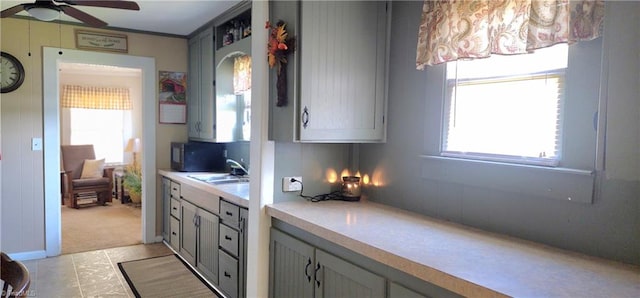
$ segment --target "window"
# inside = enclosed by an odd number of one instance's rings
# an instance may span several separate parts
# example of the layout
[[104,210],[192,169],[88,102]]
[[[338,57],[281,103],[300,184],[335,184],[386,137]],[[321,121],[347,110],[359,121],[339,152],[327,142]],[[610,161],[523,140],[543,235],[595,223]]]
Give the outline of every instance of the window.
[[566,44],[560,44],[552,47],[538,50],[531,54],[508,56],[495,55],[489,58],[447,63],[445,101],[443,114],[442,155],[463,158],[551,166],[557,166],[562,155],[562,128],[566,70],[568,63],[568,48]]
[[131,114],[131,110],[84,109],[80,108],[69,108],[70,127],[70,145],[83,144],[93,144],[96,156],[96,158],[105,158],[106,163],[124,163],[124,140],[129,137],[125,135],[125,125],[130,122]]

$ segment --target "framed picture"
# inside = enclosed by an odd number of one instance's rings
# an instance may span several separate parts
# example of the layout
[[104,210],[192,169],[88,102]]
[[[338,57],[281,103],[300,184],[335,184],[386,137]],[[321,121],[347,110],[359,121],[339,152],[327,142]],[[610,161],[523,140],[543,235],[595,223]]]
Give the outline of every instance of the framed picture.
[[186,112],[187,108],[186,103],[186,98],[187,76],[185,72],[159,71],[159,122],[169,124],[186,124]]
[[122,34],[106,33],[75,29],[76,48],[81,49],[106,51],[128,53],[128,40],[127,35]]

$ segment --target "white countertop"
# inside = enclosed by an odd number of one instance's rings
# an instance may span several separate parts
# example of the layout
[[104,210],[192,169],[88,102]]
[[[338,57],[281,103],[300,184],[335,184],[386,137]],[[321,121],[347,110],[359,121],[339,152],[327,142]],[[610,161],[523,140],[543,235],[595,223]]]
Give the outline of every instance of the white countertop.
[[249,202],[249,183],[233,183],[214,185],[188,177],[188,175],[195,174],[213,174],[215,173],[196,172],[198,173],[190,172],[178,172],[170,170],[158,170],[159,174],[182,184],[187,184],[193,187],[220,197],[230,202],[245,208],[248,208]]
[[640,297],[640,268],[558,249],[532,242],[482,231],[464,226],[434,219],[384,205],[368,202],[325,201],[314,203],[301,200],[297,201],[278,203],[267,206],[267,214],[278,219],[354,251],[381,263],[398,269],[425,281],[468,297],[502,296],[529,297]]

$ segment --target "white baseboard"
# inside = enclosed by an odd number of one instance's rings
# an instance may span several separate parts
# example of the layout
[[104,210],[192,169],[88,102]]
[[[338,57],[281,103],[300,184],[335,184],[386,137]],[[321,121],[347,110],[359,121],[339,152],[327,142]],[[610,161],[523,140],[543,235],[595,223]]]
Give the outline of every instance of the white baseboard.
[[9,257],[10,257],[14,260],[22,261],[38,259],[42,259],[47,257],[46,252],[45,250],[41,250],[39,251],[24,252],[14,253],[8,253]]

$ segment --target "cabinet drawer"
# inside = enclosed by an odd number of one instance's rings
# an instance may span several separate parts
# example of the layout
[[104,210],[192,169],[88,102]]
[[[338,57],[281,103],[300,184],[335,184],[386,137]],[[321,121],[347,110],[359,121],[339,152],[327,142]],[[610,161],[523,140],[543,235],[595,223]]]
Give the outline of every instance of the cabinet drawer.
[[238,238],[239,233],[235,230],[225,225],[226,224],[220,224],[219,245],[233,256],[236,257],[238,256],[239,239]]
[[170,194],[171,192],[171,197],[175,199],[180,199],[181,191],[181,186],[180,184],[173,181],[171,181],[170,185],[171,189]]
[[238,297],[238,261],[234,258],[225,252],[221,250],[219,252],[219,285],[221,290],[225,292],[229,298],[234,298]]
[[181,203],[179,199],[175,198],[171,198],[170,209],[170,214],[177,219],[180,219],[180,205]]
[[170,244],[172,248],[176,251],[179,251],[180,235],[180,222],[177,218],[171,217],[170,232]]
[[239,206],[236,205],[225,201],[224,200],[220,200],[220,217],[223,222],[227,222],[227,224],[235,226],[237,226],[237,225],[239,221]]

